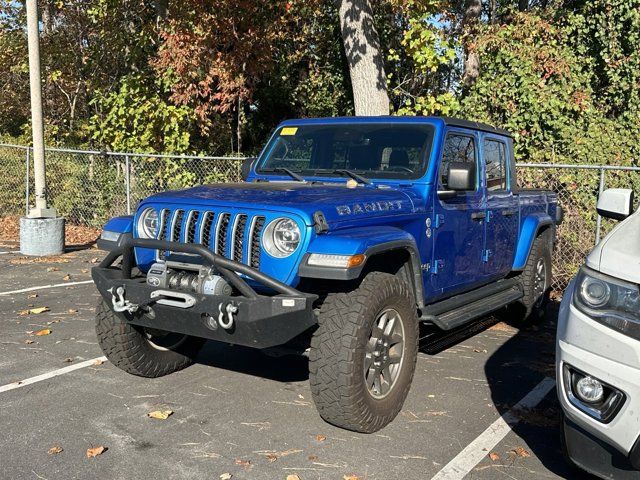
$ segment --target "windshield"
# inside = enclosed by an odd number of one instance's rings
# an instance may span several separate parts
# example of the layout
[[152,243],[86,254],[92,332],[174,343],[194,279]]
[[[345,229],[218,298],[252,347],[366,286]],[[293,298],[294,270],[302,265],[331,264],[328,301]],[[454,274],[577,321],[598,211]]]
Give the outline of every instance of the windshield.
[[277,169],[286,169],[304,176],[344,177],[344,169],[366,178],[389,179],[413,179],[421,177],[425,172],[435,130],[429,125],[359,123],[353,124],[310,125],[280,127],[265,150],[257,169],[257,173],[283,173]]

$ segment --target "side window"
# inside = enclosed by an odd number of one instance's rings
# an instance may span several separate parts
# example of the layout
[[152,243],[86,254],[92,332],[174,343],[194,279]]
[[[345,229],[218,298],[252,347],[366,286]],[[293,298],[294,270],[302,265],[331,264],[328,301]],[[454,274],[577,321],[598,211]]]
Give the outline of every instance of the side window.
[[483,155],[486,165],[486,179],[488,191],[496,191],[507,190],[507,164],[506,145],[502,142],[490,139],[485,139],[483,145]]
[[440,171],[440,181],[442,186],[446,188],[448,183],[447,175],[449,163],[454,162],[466,162],[474,164],[476,163],[475,145],[473,137],[460,134],[449,134],[446,138],[444,146]]

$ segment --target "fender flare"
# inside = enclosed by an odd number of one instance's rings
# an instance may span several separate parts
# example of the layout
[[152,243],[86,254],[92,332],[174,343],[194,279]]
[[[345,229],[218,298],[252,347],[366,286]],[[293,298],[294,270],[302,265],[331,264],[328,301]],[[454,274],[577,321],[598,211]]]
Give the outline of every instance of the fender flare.
[[[379,254],[390,252],[396,250],[402,250],[408,253],[409,257],[410,278],[417,305],[420,307],[424,306],[424,295],[420,255],[414,237],[405,231],[394,227],[365,227],[363,228],[351,229],[319,236],[312,240],[309,246],[308,252],[304,254],[298,269],[298,276],[305,278],[336,280],[353,280],[359,278],[371,258]],[[348,255],[365,254],[365,262],[357,267],[349,268],[339,268],[308,265],[308,258],[313,253],[317,253],[341,255]]]
[[554,227],[554,222],[550,215],[543,213],[537,213],[526,216],[523,221],[519,236],[512,267],[512,271],[521,271],[525,268],[534,241],[541,229],[550,226]]

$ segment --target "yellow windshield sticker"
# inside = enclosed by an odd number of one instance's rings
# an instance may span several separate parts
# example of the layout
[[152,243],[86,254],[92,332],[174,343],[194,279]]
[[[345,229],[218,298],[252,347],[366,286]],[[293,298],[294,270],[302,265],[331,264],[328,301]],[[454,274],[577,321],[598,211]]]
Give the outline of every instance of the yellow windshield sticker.
[[295,135],[298,129],[298,127],[283,127],[280,133],[281,136],[290,136]]

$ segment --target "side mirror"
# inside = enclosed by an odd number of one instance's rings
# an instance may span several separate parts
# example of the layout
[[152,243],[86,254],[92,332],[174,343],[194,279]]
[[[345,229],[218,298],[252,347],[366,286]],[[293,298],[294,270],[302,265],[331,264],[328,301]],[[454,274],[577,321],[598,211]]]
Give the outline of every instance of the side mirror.
[[633,213],[634,193],[632,189],[623,189],[613,188],[603,191],[598,200],[597,205],[597,213],[603,217],[618,220],[623,220]]
[[458,192],[461,191],[468,191],[476,189],[476,168],[475,164],[464,162],[452,162],[448,164],[447,181],[447,185],[448,189]]
[[251,157],[244,159],[241,166],[241,177],[243,181],[246,181],[251,171],[253,164],[256,159],[255,157]]

